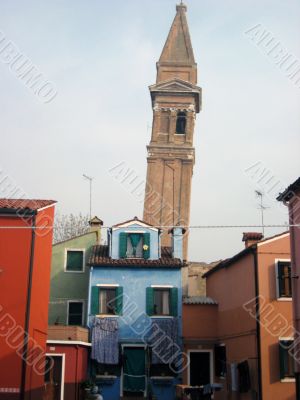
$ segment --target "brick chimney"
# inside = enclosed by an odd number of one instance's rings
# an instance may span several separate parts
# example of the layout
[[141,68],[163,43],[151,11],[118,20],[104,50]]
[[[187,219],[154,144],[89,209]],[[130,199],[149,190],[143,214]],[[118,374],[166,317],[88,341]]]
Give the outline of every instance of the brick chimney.
[[243,235],[242,241],[245,242],[245,248],[247,248],[252,245],[255,244],[263,239],[263,234],[259,232],[244,232]]
[[90,232],[96,232],[97,237],[96,240],[96,244],[100,244],[101,240],[101,226],[103,226],[103,222],[101,219],[96,216],[94,216],[89,222],[90,228]]
[[170,228],[169,232],[172,236],[172,254],[173,258],[179,258],[182,262],[183,260],[183,237],[186,230],[181,227],[175,227],[171,229]]

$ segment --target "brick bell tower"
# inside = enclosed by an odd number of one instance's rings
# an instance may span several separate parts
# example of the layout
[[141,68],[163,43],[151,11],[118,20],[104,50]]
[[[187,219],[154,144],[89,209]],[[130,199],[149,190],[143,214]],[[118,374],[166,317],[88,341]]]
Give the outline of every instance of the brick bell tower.
[[[186,16],[187,7],[182,3],[176,6],[176,14],[157,66],[157,83],[149,87],[152,101],[153,115],[153,123],[151,140],[147,148],[148,153],[147,162],[147,175],[144,208],[144,220],[156,226],[162,226],[189,225],[190,217],[191,183],[195,158],[195,150],[193,146],[193,138],[196,113],[199,113],[201,106],[201,88],[197,86],[197,65],[195,61]],[[162,236],[162,246],[171,246],[171,238],[168,233],[168,229],[164,229]],[[187,260],[188,242],[188,233],[184,238],[183,257]]]

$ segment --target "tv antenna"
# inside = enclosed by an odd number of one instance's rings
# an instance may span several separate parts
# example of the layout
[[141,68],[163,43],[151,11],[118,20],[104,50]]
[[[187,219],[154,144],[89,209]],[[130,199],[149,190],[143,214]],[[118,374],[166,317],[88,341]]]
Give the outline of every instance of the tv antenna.
[[89,193],[90,191],[89,195],[90,199],[89,198],[90,204],[90,220],[92,217],[92,182],[94,178],[91,177],[85,174],[83,174],[83,178],[89,181]]
[[260,200],[259,206],[258,208],[261,212],[261,216],[262,232],[264,236],[264,212],[268,207],[265,206],[263,202],[264,193],[263,192],[259,190],[255,190],[256,195]]

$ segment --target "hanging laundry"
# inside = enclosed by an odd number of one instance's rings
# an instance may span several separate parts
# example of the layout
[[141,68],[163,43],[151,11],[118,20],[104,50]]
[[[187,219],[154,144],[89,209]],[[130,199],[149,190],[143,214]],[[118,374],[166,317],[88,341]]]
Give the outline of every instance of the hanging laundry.
[[92,329],[92,352],[91,357],[99,363],[108,364],[119,364],[119,355],[118,332],[118,323],[117,318],[94,318]]
[[166,364],[171,363],[178,360],[176,356],[180,351],[178,344],[178,323],[177,318],[152,318],[152,325],[149,338],[149,341],[152,348],[152,364]]

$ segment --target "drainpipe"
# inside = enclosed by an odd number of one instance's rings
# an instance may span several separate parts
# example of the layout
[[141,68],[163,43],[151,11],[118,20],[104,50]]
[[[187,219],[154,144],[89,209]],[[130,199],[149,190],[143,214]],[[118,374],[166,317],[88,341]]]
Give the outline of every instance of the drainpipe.
[[23,353],[22,362],[21,382],[20,399],[25,400],[26,380],[26,374],[27,364],[26,362],[28,350],[28,344],[29,336],[28,334],[30,317],[31,295],[32,285],[32,281],[34,262],[35,236],[36,238],[36,217],[37,211],[34,211],[32,219],[32,232],[30,254],[29,269],[29,273],[27,285],[27,298],[25,315],[24,338],[22,355]]
[[256,245],[255,248],[252,250],[252,254],[254,259],[254,263],[255,285],[255,296],[257,300],[256,303],[256,331],[257,353],[257,357],[258,377],[258,398],[259,400],[263,400],[262,391],[262,379],[261,356],[261,351],[260,328],[260,315],[259,292],[258,269],[257,249]]
[[90,323],[89,319],[90,315],[91,297],[91,286],[92,276],[93,268],[91,265],[90,269],[89,278],[88,295],[87,313],[86,324],[86,326],[90,327]]
[[[299,285],[298,281],[299,277],[299,268],[296,264],[296,259],[292,256],[295,255],[296,249],[296,243],[294,231],[295,228],[290,228],[290,238],[291,250],[292,272],[292,279],[293,277],[292,290],[293,304],[294,322],[295,336],[294,338],[296,345],[293,350],[294,350],[295,354],[299,354],[299,338],[300,324],[299,311],[300,309],[298,304],[299,292]],[[295,359],[295,373],[296,395],[296,400],[300,400],[300,370],[299,361]],[[289,217],[291,225],[296,224],[296,219],[294,215],[294,209],[292,201],[290,205],[283,203],[289,206]]]

